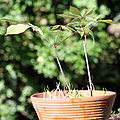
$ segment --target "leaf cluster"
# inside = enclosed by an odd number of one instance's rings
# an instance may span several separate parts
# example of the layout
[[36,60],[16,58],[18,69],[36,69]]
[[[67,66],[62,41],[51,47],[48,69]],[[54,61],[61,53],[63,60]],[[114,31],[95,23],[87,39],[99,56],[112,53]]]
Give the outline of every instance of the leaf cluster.
[[[117,24],[117,22],[115,22],[109,19],[110,20],[97,20],[102,16],[100,15],[95,18],[89,17],[89,15],[90,15],[94,12],[94,8],[88,9],[87,8],[82,16],[82,13],[78,8],[70,6],[70,10],[68,10],[72,13],[68,14],[59,14],[58,16],[62,17],[66,19],[66,18],[70,18],[72,20],[65,26],[71,27],[71,26],[80,34],[81,38],[86,34],[86,35],[90,34],[92,36],[93,42],[94,40],[94,36],[92,32],[89,28],[89,26],[96,23],[96,24],[100,22],[111,24]],[[86,20],[87,24],[85,26],[85,22]]]

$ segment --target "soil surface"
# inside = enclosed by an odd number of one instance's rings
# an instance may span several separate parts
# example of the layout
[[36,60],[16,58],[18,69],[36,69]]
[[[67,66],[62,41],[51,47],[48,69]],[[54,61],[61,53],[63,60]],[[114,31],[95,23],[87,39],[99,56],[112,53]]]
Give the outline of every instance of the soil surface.
[[120,114],[113,114],[115,115],[111,115],[111,117],[107,120],[120,120]]

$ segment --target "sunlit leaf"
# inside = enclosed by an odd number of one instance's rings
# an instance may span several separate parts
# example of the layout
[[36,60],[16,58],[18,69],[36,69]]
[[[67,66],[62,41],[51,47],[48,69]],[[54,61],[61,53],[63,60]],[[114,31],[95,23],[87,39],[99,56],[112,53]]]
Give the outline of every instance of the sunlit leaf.
[[82,18],[82,16],[79,10],[75,7],[70,6],[70,12],[75,13],[73,14],[80,15]]
[[66,27],[66,26],[62,26],[60,27],[64,30],[70,31],[69,28]]
[[100,15],[95,18],[91,18],[89,17],[85,18],[85,20],[93,22],[97,22],[97,18],[98,19],[102,16]]
[[95,22],[98,20],[91,18],[85,18],[85,20]]
[[84,14],[84,17],[88,15],[91,15],[93,13],[94,9],[95,8],[90,8],[92,9],[87,9]]
[[85,34],[88,34],[89,30],[85,28],[84,29]]
[[76,27],[75,28],[75,29],[80,31],[83,32],[83,29],[79,27],[80,28]]
[[93,19],[94,18],[84,18],[88,21],[92,21],[88,23],[85,27],[85,28],[96,22],[98,22],[97,18],[98,19],[102,16],[100,15],[98,16],[97,17]]
[[79,22],[80,23],[81,22],[81,18],[79,17],[75,18],[70,22]]
[[110,24],[118,24],[118,23],[109,19],[107,20],[98,20],[98,22],[102,22]]
[[34,31],[39,32],[43,37],[44,35],[41,29],[37,26],[35,26],[29,23],[29,24],[33,30]]
[[52,31],[57,32],[61,30],[55,31],[55,30],[61,26],[61,29],[69,31],[71,30],[74,31],[74,29],[70,27],[61,25],[56,25],[52,27]]
[[79,16],[71,14],[58,14],[58,16],[65,18],[71,18],[71,19]]
[[74,25],[79,24],[79,22],[71,22],[67,24],[67,26],[71,26]]
[[72,27],[67,26],[68,29],[70,30],[75,31]]
[[55,33],[55,34],[60,32],[60,30],[49,30],[49,32],[51,32]]
[[102,15],[100,15],[96,17],[95,20],[99,19],[101,16]]
[[76,31],[80,34],[81,38],[84,36],[84,32],[82,32],[78,30]]
[[83,28],[86,28],[95,22],[90,22]]
[[7,29],[7,31],[5,35],[15,34],[19,34],[22,33],[29,28],[31,27],[27,24],[18,24],[16,25],[10,25]]
[[58,29],[60,26],[61,25],[56,25],[52,27],[52,30]]

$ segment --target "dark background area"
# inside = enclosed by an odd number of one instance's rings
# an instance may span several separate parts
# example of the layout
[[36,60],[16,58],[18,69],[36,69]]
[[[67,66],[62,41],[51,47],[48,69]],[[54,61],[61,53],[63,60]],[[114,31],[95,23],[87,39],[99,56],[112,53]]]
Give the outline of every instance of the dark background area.
[[[30,96],[37,92],[42,92],[48,85],[50,90],[55,89],[57,83],[61,82],[61,90],[65,84],[60,72],[55,58],[54,51],[48,43],[39,35],[31,30],[28,30],[22,34],[18,35],[5,36],[6,28],[11,24],[7,22],[0,22],[0,120],[37,120],[36,114],[31,103]],[[120,21],[120,4],[119,0],[67,0],[0,0],[0,18],[5,17],[17,20],[24,21],[28,21],[33,24],[39,26],[42,30],[45,36],[53,42],[53,34],[49,31],[50,27],[56,24],[64,24],[70,19],[64,19],[57,16],[57,14],[68,13],[70,5],[74,6],[78,8],[82,11],[88,8],[93,8],[96,10],[93,14],[95,17],[101,14],[101,19],[112,19],[118,22]],[[100,23],[93,31],[95,38],[95,46],[93,47],[92,37],[88,36],[88,42],[87,49],[91,72],[93,82],[96,89],[102,89],[104,88],[108,90],[117,92],[117,97],[113,109],[117,113],[120,106],[119,97],[120,99],[120,36],[120,31],[111,33],[108,30],[109,24]],[[87,73],[84,58],[84,53],[82,44],[83,40],[80,39],[79,36],[75,35],[68,40],[63,43],[58,49],[58,55],[66,77],[67,81],[71,83],[76,89],[87,89],[88,81]],[[66,31],[60,38],[59,40],[66,38],[70,34]],[[120,30],[120,26],[118,25],[119,30]]]

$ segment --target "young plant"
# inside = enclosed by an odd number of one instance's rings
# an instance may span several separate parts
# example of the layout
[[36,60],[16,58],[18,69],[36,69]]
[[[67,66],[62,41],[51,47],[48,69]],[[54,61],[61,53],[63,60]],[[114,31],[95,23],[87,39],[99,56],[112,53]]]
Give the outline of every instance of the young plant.
[[[10,25],[7,29],[7,31],[5,35],[19,34],[24,32],[25,31],[29,28],[32,28],[33,30],[34,31],[41,35],[51,46],[55,50],[55,54],[58,65],[64,80],[69,91],[70,92],[71,90],[66,79],[61,65],[58,56],[57,51],[57,47],[63,43],[65,41],[72,36],[77,33],[80,34],[81,38],[85,37],[84,38],[83,44],[85,55],[85,59],[87,68],[88,78],[89,80],[90,96],[93,96],[93,87],[92,89],[93,84],[91,78],[89,65],[87,53],[86,47],[87,43],[87,36],[89,35],[93,36],[92,37],[94,41],[94,37],[92,31],[95,26],[100,22],[102,22],[111,24],[115,24],[117,23],[111,20],[97,20],[100,18],[100,14],[98,17],[94,18],[87,17],[92,14],[94,10],[93,8],[91,9],[87,9],[82,16],[81,12],[77,8],[70,6],[70,10],[71,14],[60,14],[58,15],[64,18],[70,18],[71,20],[72,21],[68,23],[65,25],[56,25],[52,27],[52,33],[53,31],[56,35],[57,33],[57,37],[54,37],[54,43],[53,43],[48,39],[44,35],[41,29],[40,28],[29,23],[26,23],[18,21],[12,20],[5,18],[0,19],[2,21],[6,21],[15,23],[14,25]],[[66,39],[61,40],[61,42],[58,42],[58,39],[60,34],[63,30],[72,31],[73,31],[73,33],[65,38]],[[84,23],[87,22],[87,24]]]

